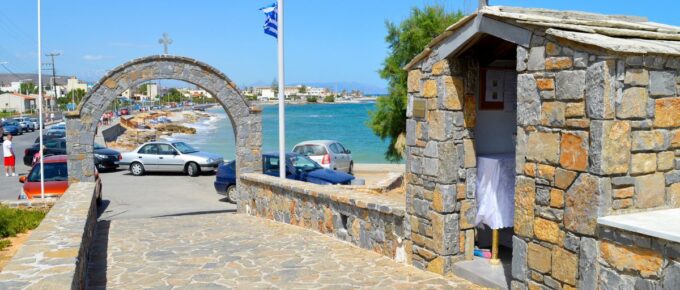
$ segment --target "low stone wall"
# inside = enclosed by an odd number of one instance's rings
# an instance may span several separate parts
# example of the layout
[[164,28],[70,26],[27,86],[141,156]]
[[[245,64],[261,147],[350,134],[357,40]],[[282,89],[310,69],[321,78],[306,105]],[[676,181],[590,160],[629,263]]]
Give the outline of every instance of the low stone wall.
[[84,289],[85,275],[87,264],[88,251],[95,227],[97,210],[94,192],[96,187],[96,183],[74,183],[53,207],[37,229],[33,231],[26,242],[0,274],[0,289]]
[[590,239],[581,242],[582,267],[581,284],[582,289],[608,289],[680,289],[680,244],[674,242],[610,227],[602,226],[599,231],[600,241]]
[[404,220],[405,208],[403,198],[391,198],[381,195],[364,193],[333,186],[325,186],[290,180],[282,180],[278,178],[261,174],[241,174],[239,186],[238,209],[240,213],[245,213],[311,229],[337,238],[394,259],[398,262],[406,262],[404,243]]

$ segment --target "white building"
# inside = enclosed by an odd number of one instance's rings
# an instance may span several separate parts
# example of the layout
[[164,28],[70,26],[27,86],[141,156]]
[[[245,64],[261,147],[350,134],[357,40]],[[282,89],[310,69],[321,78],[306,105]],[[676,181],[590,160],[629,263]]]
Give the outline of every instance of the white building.
[[87,91],[88,87],[86,83],[80,82],[75,76],[73,77],[72,77],[67,80],[66,89],[66,93],[68,93],[72,91],[72,90],[81,89],[85,91]]
[[21,113],[25,113],[31,110],[36,108],[36,97],[34,96],[25,95],[14,93],[5,93],[0,95],[0,111],[12,111]]

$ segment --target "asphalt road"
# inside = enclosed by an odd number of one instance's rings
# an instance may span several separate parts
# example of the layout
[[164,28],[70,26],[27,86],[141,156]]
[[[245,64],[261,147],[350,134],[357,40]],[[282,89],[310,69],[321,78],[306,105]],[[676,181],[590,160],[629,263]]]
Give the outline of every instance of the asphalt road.
[[23,165],[24,150],[32,145],[39,135],[37,130],[36,132],[25,133],[22,135],[14,136],[13,141],[14,150],[16,155],[16,169],[17,177],[6,177],[4,173],[4,164],[2,167],[2,174],[0,174],[0,200],[17,200],[20,190],[23,185],[18,180],[18,176],[28,174],[30,167]]
[[127,169],[121,169],[114,172],[101,173],[102,182],[103,204],[100,210],[99,220],[108,220],[138,218],[147,218],[184,215],[194,215],[227,212],[232,212],[236,211],[236,206],[226,201],[223,196],[216,194],[213,185],[215,178],[214,173],[204,174],[198,177],[190,177],[183,174],[165,173],[149,173],[143,176],[132,176]]

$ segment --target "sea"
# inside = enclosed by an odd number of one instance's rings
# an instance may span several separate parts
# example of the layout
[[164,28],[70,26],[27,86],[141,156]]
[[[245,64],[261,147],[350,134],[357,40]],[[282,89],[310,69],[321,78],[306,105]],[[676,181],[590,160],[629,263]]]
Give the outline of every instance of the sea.
[[[339,141],[343,146],[352,151],[353,160],[357,163],[390,163],[383,157],[390,140],[382,140],[374,134],[367,124],[369,117],[368,112],[375,109],[375,103],[346,103],[344,104],[294,104],[286,105],[285,117],[286,127],[286,148],[289,152],[297,143],[308,140],[330,139]],[[233,160],[235,155],[235,145],[234,132],[229,119],[222,107],[216,106],[207,110],[211,117],[202,119],[196,123],[185,125],[196,128],[196,134],[175,134],[165,139],[171,141],[184,141],[200,150],[220,154],[227,160]],[[278,151],[278,105],[263,105],[262,119],[263,123],[263,153]]]

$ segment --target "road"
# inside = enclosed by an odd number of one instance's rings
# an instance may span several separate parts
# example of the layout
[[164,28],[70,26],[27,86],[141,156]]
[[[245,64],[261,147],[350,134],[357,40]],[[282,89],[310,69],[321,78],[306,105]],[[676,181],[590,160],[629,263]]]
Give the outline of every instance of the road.
[[17,177],[4,177],[4,165],[2,168],[2,173],[0,176],[0,200],[17,200],[22,185],[18,180],[18,176],[28,174],[30,167],[23,165],[24,150],[29,147],[34,143],[35,139],[39,137],[38,131],[26,133],[22,135],[14,136],[13,141],[14,150],[16,155],[16,165]]
[[105,220],[160,217],[165,216],[190,215],[227,212],[235,212],[236,206],[225,201],[223,196],[216,194],[213,185],[215,178],[214,173],[204,174],[198,177],[190,177],[183,174],[163,173],[151,173],[140,177],[132,176],[126,168],[111,172],[101,173],[103,192],[103,204],[100,214],[99,220]]

